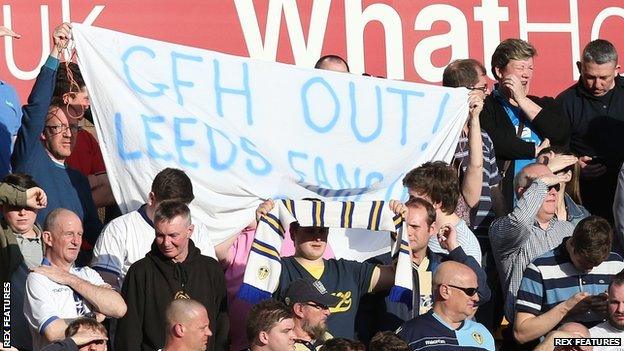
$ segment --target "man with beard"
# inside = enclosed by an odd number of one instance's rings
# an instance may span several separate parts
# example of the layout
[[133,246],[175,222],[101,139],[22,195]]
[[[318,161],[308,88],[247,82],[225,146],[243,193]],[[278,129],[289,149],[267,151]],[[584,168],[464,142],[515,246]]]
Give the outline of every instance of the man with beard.
[[[596,338],[620,338],[623,346],[624,344],[624,270],[614,276],[608,288],[608,316],[607,321],[601,323],[591,328],[590,331],[591,337]],[[623,350],[624,346],[619,348],[613,347],[595,347],[594,351],[613,350]]]
[[334,338],[327,331],[327,326],[326,322],[327,318],[330,314],[329,306],[334,306],[338,303],[340,299],[328,293],[321,281],[301,278],[294,281],[289,285],[285,295],[284,302],[292,309],[294,318],[294,331],[296,335],[295,346],[295,351],[313,351],[322,346],[325,341]]

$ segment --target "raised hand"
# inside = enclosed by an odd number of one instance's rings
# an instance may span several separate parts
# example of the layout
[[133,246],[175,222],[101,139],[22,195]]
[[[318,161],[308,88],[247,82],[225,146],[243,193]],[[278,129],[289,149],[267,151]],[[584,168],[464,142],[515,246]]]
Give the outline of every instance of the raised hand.
[[71,24],[67,23],[63,23],[54,29],[52,36],[54,45],[54,48],[51,53],[51,56],[58,58],[58,56],[62,50],[66,48],[71,37]]
[[273,209],[275,205],[273,201],[274,200],[268,199],[261,203],[256,210],[256,221],[259,221],[262,216],[267,214]]
[[457,242],[457,234],[455,229],[453,225],[448,223],[441,226],[438,232],[437,237],[439,243],[442,248],[450,252],[459,246]]
[[548,138],[545,138],[540,145],[535,147],[535,157],[537,157],[541,150],[546,148],[550,147],[550,142]]
[[3,26],[0,26],[0,37],[8,36],[12,37],[16,39],[20,39],[21,37],[22,36],[18,34],[10,29]]
[[564,169],[569,166],[573,165],[578,162],[578,158],[572,155],[557,155],[555,154],[550,157],[547,165],[550,170],[554,173],[556,173]]
[[522,84],[521,80],[515,75],[512,74],[502,79],[501,84],[507,88],[510,94],[510,97],[518,103],[522,100],[526,98],[526,92],[525,88]]
[[395,215],[399,215],[400,214],[404,216],[407,212],[407,208],[404,204],[397,200],[390,200],[389,204],[388,205]]
[[484,93],[480,91],[476,90],[469,91],[468,99],[469,113],[471,118],[476,118],[478,119],[481,112],[483,108],[484,100]]
[[599,163],[593,162],[593,158],[589,156],[581,156],[578,161],[581,168],[581,175],[585,178],[592,179],[590,178],[595,178],[599,177],[603,175],[607,172],[607,167],[604,165]]
[[41,209],[47,207],[47,196],[45,192],[41,188],[37,187],[33,187],[26,190],[27,202],[28,207],[35,209]]

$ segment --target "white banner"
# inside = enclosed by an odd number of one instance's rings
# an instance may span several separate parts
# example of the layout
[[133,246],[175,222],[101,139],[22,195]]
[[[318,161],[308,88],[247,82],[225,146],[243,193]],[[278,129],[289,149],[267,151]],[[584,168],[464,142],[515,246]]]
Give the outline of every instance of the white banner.
[[467,115],[467,90],[447,88],[304,68],[278,63],[260,61],[148,39],[85,25],[73,24],[73,32],[81,70],[89,90],[96,127],[114,195],[124,212],[133,210],[146,201],[153,177],[166,166],[184,169],[193,181],[195,197],[192,209],[195,215],[205,221],[214,234],[213,240],[218,243],[249,223],[261,198],[319,198],[325,200],[371,200],[407,199],[401,183],[404,174],[421,163],[435,159],[450,161],[461,129]]

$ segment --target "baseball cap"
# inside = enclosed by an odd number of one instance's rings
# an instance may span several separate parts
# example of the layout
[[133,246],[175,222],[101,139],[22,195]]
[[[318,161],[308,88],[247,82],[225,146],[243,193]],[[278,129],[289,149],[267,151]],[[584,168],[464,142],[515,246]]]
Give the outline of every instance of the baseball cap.
[[287,305],[291,306],[295,303],[301,303],[312,302],[325,307],[333,307],[337,305],[340,299],[328,293],[321,281],[301,278],[290,283],[287,289],[284,300]]

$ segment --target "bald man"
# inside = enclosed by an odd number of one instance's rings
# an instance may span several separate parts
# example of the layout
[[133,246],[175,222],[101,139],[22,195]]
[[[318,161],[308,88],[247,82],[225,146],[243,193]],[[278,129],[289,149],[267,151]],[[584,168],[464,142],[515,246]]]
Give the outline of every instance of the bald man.
[[49,213],[45,220],[42,235],[45,247],[45,254],[41,266],[34,268],[27,278],[26,287],[26,301],[24,307],[24,313],[30,325],[34,351],[39,350],[45,345],[51,342],[64,339],[64,331],[73,319],[83,316],[97,317],[101,320],[105,317],[120,318],[126,313],[126,305],[121,295],[104,282],[97,272],[88,267],[75,267],[74,264],[82,243],[83,228],[80,218],[70,210],[59,208]]
[[544,341],[537,346],[533,351],[564,351],[568,350],[573,351],[591,351],[594,349],[590,346],[579,347],[577,346],[559,346],[555,348],[554,343],[554,338],[590,338],[590,331],[582,324],[574,322],[564,324],[556,330],[549,333],[544,340]]
[[525,268],[534,259],[559,245],[565,237],[571,236],[575,226],[564,219],[560,220],[556,217],[558,190],[562,183],[569,182],[572,173],[561,171],[577,162],[577,157],[565,155],[557,155],[550,160],[548,165],[534,163],[526,166],[517,174],[514,180],[515,191],[518,199],[514,208],[511,213],[494,221],[490,228],[489,233],[495,261],[498,270],[505,299],[504,310],[507,320],[512,322],[515,314],[515,301]]
[[205,350],[210,336],[212,336],[207,310],[202,304],[195,300],[189,299],[176,299],[171,302],[166,311],[167,329],[166,339],[164,348],[158,351],[201,351]]
[[469,266],[453,261],[447,261],[440,264],[434,274],[432,291],[434,295],[434,302],[433,307],[430,311],[407,322],[396,333],[409,344],[410,350],[415,350],[427,347],[427,350],[437,351],[456,350],[460,348],[469,348],[473,350],[495,350],[494,339],[488,330],[481,324],[470,319],[476,311],[479,299],[477,292],[478,287],[476,274]]

